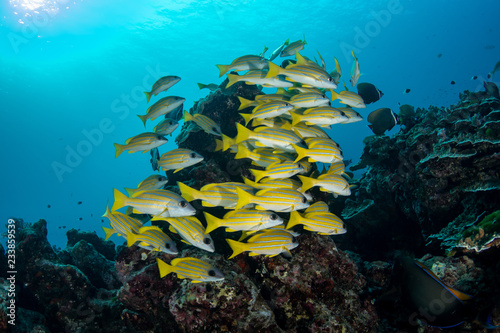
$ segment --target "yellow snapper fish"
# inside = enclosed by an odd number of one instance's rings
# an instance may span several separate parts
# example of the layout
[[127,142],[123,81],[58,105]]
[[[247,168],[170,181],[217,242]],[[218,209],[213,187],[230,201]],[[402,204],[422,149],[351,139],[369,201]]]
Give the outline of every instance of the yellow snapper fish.
[[143,223],[139,220],[127,215],[120,212],[111,212],[109,209],[109,205],[107,205],[105,214],[101,216],[106,217],[110,220],[111,228],[102,227],[106,235],[105,240],[107,240],[115,233],[119,236],[126,238],[127,232],[132,232],[137,233],[139,229],[143,226]]
[[266,77],[267,73],[267,69],[262,70],[253,70],[248,72],[243,75],[227,74],[229,81],[225,88],[228,88],[234,84],[238,82],[244,82],[249,85],[261,85],[265,87],[272,88],[278,88],[280,87],[285,88],[292,87],[293,83],[286,81],[279,77]]
[[164,136],[169,135],[171,135],[179,125],[177,121],[173,119],[169,118],[166,118],[156,125],[153,130],[156,133]]
[[238,200],[236,207],[238,209],[250,204],[256,204],[255,209],[260,210],[268,210],[278,212],[290,212],[296,210],[306,209],[309,205],[307,198],[302,194],[296,190],[283,188],[279,189],[267,189],[259,191],[254,195],[237,188]]
[[[280,224],[269,228],[257,231],[242,231],[242,233],[239,239],[237,240],[240,242],[243,240],[247,239],[249,237],[259,234],[276,230],[279,230],[284,231],[290,233],[292,236],[297,237],[301,234],[290,229],[286,229],[284,224]],[[281,253],[284,254],[286,253]]]
[[355,87],[360,77],[361,76],[359,62],[352,49],[352,55],[354,59],[354,61],[351,70],[351,79],[352,87]]
[[338,93],[332,90],[331,89],[332,97],[332,101],[338,99],[340,103],[348,105],[355,108],[366,108],[366,106],[361,96],[356,93],[345,90]]
[[237,58],[233,60],[231,64],[227,65],[216,65],[220,71],[219,78],[229,71],[238,71],[257,70],[268,69],[268,60],[261,56],[253,55],[246,55]]
[[334,141],[330,138],[320,137],[312,137],[308,138],[305,138],[304,140],[309,148],[321,147],[326,148],[330,148],[334,149],[337,148],[341,152],[339,145]]
[[174,170],[174,174],[175,173],[187,167],[197,164],[203,160],[203,156],[191,150],[183,148],[178,148],[162,154],[158,163],[161,168],[165,171]]
[[169,231],[176,233],[182,238],[184,243],[189,244],[209,252],[214,252],[215,250],[214,244],[212,239],[205,229],[200,221],[196,217],[192,216],[184,216],[180,217],[170,217],[172,218],[152,217],[151,221],[163,220],[168,222],[170,225]]
[[283,224],[283,219],[273,212],[267,211],[261,211],[249,209],[242,209],[240,210],[236,210],[226,213],[222,219],[216,217],[204,211],[204,213],[207,224],[206,232],[209,233],[220,227],[226,227],[228,232],[241,231],[257,231],[269,228],[278,225]]
[[258,101],[270,101],[277,100],[284,101],[288,101],[290,96],[288,96],[287,91],[281,88],[277,88],[277,93],[273,94],[260,94],[255,96],[255,100]]
[[184,103],[185,98],[176,96],[168,96],[161,99],[148,108],[146,115],[138,115],[145,127],[147,119],[154,120],[159,117],[167,114],[174,110]]
[[298,246],[295,237],[290,233],[283,230],[276,229],[274,230],[266,231],[257,234],[249,238],[246,243],[240,242],[230,239],[226,239],[226,240],[233,251],[233,253],[228,259],[232,258],[243,252],[250,252],[249,256],[264,255],[272,257],[284,252],[291,256],[290,251],[291,250]]
[[219,86],[216,84],[210,83],[212,84],[207,84],[197,83],[198,86],[200,90],[203,89],[209,89],[210,91],[214,91],[218,89]]
[[260,190],[269,189],[283,188],[297,190],[303,185],[299,181],[290,178],[280,179],[265,178],[260,180],[260,182],[256,182],[252,181],[247,178],[243,177],[245,184],[249,185],[256,189]]
[[127,234],[127,246],[130,247],[137,243],[138,246],[145,249],[153,251],[163,252],[169,254],[178,254],[175,242],[157,226],[144,226],[139,229],[137,233],[129,232]]
[[232,182],[210,184],[206,185],[199,190],[197,190],[186,185],[181,182],[177,182],[183,197],[188,201],[192,201],[198,199],[202,200],[202,205],[205,207],[210,207],[221,206],[227,208],[233,208],[236,206],[238,198],[236,192],[236,186],[252,194],[254,193],[253,188],[245,184]]
[[264,126],[274,128],[280,128],[289,130],[293,130],[290,122],[280,117],[276,117],[274,118],[268,118],[270,119],[262,118],[254,118],[252,124],[253,127]]
[[165,76],[159,79],[154,83],[150,92],[144,92],[147,98],[147,102],[148,104],[151,97],[151,96],[155,96],[159,94],[160,92],[168,90],[168,89],[181,80],[181,78],[177,76]]
[[323,201],[318,201],[312,204],[305,210],[303,215],[307,218],[308,214],[323,214],[330,213],[328,205]]
[[318,106],[329,105],[330,101],[325,94],[318,94],[313,92],[311,93],[300,93],[291,97],[290,102],[295,108],[309,108]]
[[275,49],[271,55],[268,60],[271,61],[273,60],[280,55],[284,48],[288,45],[289,45],[289,39],[287,39],[287,40],[276,49]]
[[272,101],[268,102],[265,102],[258,105],[254,108],[251,114],[247,114],[241,113],[240,114],[245,120],[245,126],[253,119],[258,118],[271,118],[279,116],[292,110],[295,107],[291,104],[286,102],[280,101]]
[[332,175],[324,174],[317,177],[316,179],[308,177],[302,176],[298,176],[301,181],[303,185],[301,189],[303,192],[315,186],[319,186],[321,191],[326,192],[333,193],[339,195],[348,196],[351,194],[350,187],[348,183],[342,176],[334,174]]
[[321,127],[328,127],[333,124],[340,123],[344,122],[350,119],[341,111],[337,109],[330,106],[320,106],[318,107],[310,108],[305,110],[302,115],[291,111],[292,119],[292,126],[294,127],[299,123],[303,122],[307,125],[317,125]]
[[168,142],[168,140],[163,136],[156,133],[150,132],[146,132],[132,137],[126,140],[124,145],[116,143],[114,145],[116,150],[115,159],[123,152],[127,150],[131,153],[141,151],[145,153]]
[[[323,129],[318,126],[314,125],[307,125],[300,123],[293,125],[289,124],[290,128],[291,129],[300,137],[304,139],[310,137],[320,137],[329,138],[329,136]],[[283,128],[287,129],[289,128],[285,127]]]
[[254,150],[251,150],[240,143],[237,147],[237,151],[234,158],[239,159],[248,158],[252,160],[252,164],[257,165],[262,167],[266,167],[274,163],[282,161],[276,156],[271,156],[263,154],[258,153]]
[[219,270],[208,263],[196,258],[190,257],[183,258],[177,258],[172,260],[170,265],[158,258],[156,258],[161,278],[171,273],[176,273],[178,278],[183,279],[190,279],[192,283],[211,282],[224,280],[224,275]]
[[113,212],[125,206],[133,206],[133,213],[144,214],[148,214],[156,216],[172,217],[181,216],[187,216],[196,214],[196,211],[186,200],[176,193],[166,190],[152,190],[136,192],[132,197],[128,197],[116,189],[114,191],[115,202],[112,207]]
[[266,177],[274,179],[279,179],[288,178],[293,176],[299,173],[304,173],[304,168],[300,164],[290,161],[286,161],[282,162],[277,162],[270,165],[265,168],[265,170],[261,170],[249,169],[254,176],[256,182],[259,182],[261,179]]
[[329,168],[325,173],[325,174],[329,174],[331,175],[336,174],[344,176],[350,179],[350,178],[345,172],[345,165],[342,161],[330,164]]
[[212,134],[217,136],[221,136],[222,132],[220,126],[216,123],[210,118],[199,113],[192,115],[186,111],[184,111],[184,122],[193,121],[201,128],[207,133]]
[[237,96],[240,103],[238,110],[239,111],[249,107],[254,107],[266,101],[252,100],[246,99],[240,96]]
[[349,107],[339,107],[337,109],[343,112],[349,119],[346,121],[342,122],[342,124],[357,122],[363,120],[362,116],[356,111]]
[[139,183],[138,187],[135,189],[129,188],[125,188],[125,189],[129,196],[133,196],[133,194],[140,191],[151,190],[161,189],[162,187],[168,183],[168,179],[164,176],[155,174],[151,175]]
[[342,220],[335,215],[331,213],[315,214],[309,214],[307,217],[303,216],[298,212],[294,211],[295,212],[291,212],[289,221],[286,228],[289,229],[298,224],[302,224],[306,230],[316,232],[322,235],[331,235],[342,234],[346,232]]
[[294,162],[297,162],[302,159],[307,157],[309,162],[313,162],[332,163],[344,160],[342,154],[338,147],[325,146],[311,147],[306,149],[293,145],[298,155]]
[[280,57],[285,57],[294,55],[297,51],[301,51],[307,43],[304,36],[304,40],[298,40],[289,44],[283,49],[280,55]]
[[305,65],[295,65],[291,68],[287,67],[286,69],[278,66],[273,63],[269,63],[269,69],[267,77],[274,77],[278,75],[284,75],[291,81],[319,88],[334,89],[337,87],[330,75],[321,68],[317,66]]
[[296,135],[293,131],[281,129],[271,128],[265,128],[257,132],[249,129],[238,123],[237,124],[237,128],[238,132],[234,142],[237,144],[250,139],[253,139],[257,141],[255,144],[259,147],[270,147],[283,150],[291,152],[295,152],[291,144],[303,145],[301,138]]

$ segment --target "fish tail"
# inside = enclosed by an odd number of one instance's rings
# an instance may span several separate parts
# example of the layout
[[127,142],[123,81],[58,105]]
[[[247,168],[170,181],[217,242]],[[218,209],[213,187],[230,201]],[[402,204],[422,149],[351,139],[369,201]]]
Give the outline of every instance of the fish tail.
[[188,201],[192,201],[197,199],[198,196],[199,198],[200,191],[197,190],[188,186],[181,182],[177,182],[178,187],[181,192],[182,197]]
[[295,150],[297,154],[297,158],[295,159],[294,163],[296,163],[303,158],[306,157],[307,151],[307,149],[300,147],[294,144],[292,144],[292,145]]
[[152,95],[151,92],[144,92],[144,94],[145,94],[147,99],[147,103],[149,103],[151,96]]
[[174,272],[174,267],[166,263],[165,262],[158,258],[156,258],[157,264],[159,269],[160,277],[162,278],[167,275],[173,272]]
[[231,74],[227,74],[228,79],[229,81],[227,85],[226,84],[226,88],[228,88],[239,81],[240,76],[239,75]]
[[129,247],[133,246],[136,242],[136,234],[129,232],[128,231],[126,235],[127,241],[127,246]]
[[125,202],[128,198],[128,197],[115,188],[114,190],[114,197],[115,201],[114,202],[111,210],[114,211],[123,207],[126,205]]
[[125,190],[130,198],[131,197],[132,197],[137,190],[138,189],[129,188],[125,188]]
[[340,75],[341,74],[341,70],[338,60],[337,61],[336,57],[334,57],[335,64],[337,73]]
[[203,212],[204,215],[206,220],[207,224],[206,230],[205,230],[207,234],[221,226],[222,219],[220,219],[206,212]]
[[222,150],[225,151],[231,147],[231,146],[235,144],[235,140],[232,138],[223,134],[222,135]]
[[116,149],[115,158],[117,158],[125,149],[125,145],[120,144],[116,143],[114,143],[115,149]]
[[249,139],[252,132],[249,129],[238,123],[237,124],[237,128],[238,132],[236,137],[235,140],[235,144],[245,141]]
[[269,68],[268,72],[266,76],[266,78],[276,77],[278,75],[282,72],[282,68],[275,64],[271,62],[269,62]]
[[219,151],[223,150],[223,141],[218,139],[215,139],[216,143],[216,146],[214,151],[217,152],[215,151]]
[[331,95],[332,93],[331,101],[333,101],[339,98],[340,96],[339,94],[332,89],[330,89]]
[[243,117],[245,121],[245,126],[249,125],[248,124],[252,119],[252,114],[240,113],[239,113],[241,117]]
[[145,115],[137,115],[141,120],[143,123],[146,128],[146,124],[147,118],[148,120],[147,114]]
[[301,192],[304,192],[311,188],[315,186],[317,181],[316,179],[299,175],[298,176],[298,177],[302,183]]
[[239,101],[240,101],[240,105],[238,109],[238,111],[239,111],[246,108],[251,106],[251,104],[255,101],[247,99],[246,99],[240,96],[237,96]]
[[199,89],[203,89],[207,87],[207,85],[201,83],[197,83],[197,84],[199,88]]
[[190,113],[185,110],[184,109],[184,113],[183,118],[185,122],[191,121],[195,119],[194,118]]
[[235,208],[236,210],[240,209],[245,206],[251,203],[252,203],[252,195],[245,191],[240,188],[236,188],[236,190],[238,198],[237,204]]
[[301,215],[300,214],[298,211],[292,211],[290,214],[290,216],[286,229],[289,229],[298,224],[300,224]]
[[110,228],[105,228],[107,227],[102,226],[102,228],[106,235],[105,240],[108,240],[116,231],[114,229]]
[[250,169],[251,173],[253,174],[255,178],[255,182],[259,182],[262,178],[266,177],[266,172],[267,171],[263,170]]
[[222,77],[229,69],[229,65],[216,65],[220,71],[220,73],[219,77]]
[[243,252],[247,251],[247,247],[245,243],[240,242],[230,239],[226,239],[227,242],[233,251],[233,254],[227,259],[230,259],[234,257]]
[[102,217],[109,217],[111,213],[111,211],[109,209],[109,202],[107,202],[106,210],[104,214],[103,213]]
[[250,150],[242,144],[241,143],[237,145],[239,146],[238,147],[237,152],[234,158],[236,159],[240,159],[247,158],[250,156]]
[[302,116],[296,113],[292,112],[290,112],[292,117],[292,127],[301,122]]
[[243,177],[244,183],[255,188],[256,183],[245,177]]

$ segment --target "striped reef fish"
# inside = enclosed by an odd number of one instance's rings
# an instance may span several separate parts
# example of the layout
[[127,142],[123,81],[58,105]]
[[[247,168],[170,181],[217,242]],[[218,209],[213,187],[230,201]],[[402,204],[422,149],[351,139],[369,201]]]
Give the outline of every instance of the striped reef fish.
[[256,101],[272,101],[276,100],[283,101],[288,101],[290,96],[287,95],[287,91],[283,89],[278,88],[278,92],[274,94],[264,94],[256,95],[255,98]]
[[340,103],[348,105],[355,108],[366,108],[366,106],[361,96],[354,92],[352,92],[345,90],[338,93],[333,90],[331,90],[332,96],[332,101],[338,99]]
[[220,126],[216,123],[210,118],[199,113],[192,115],[186,111],[184,111],[184,122],[193,121],[208,134],[212,134],[217,136],[221,136],[222,132]]
[[104,213],[103,217],[107,217],[110,220],[111,228],[102,227],[106,235],[105,240],[107,240],[115,233],[119,236],[126,238],[127,233],[130,232],[137,233],[139,229],[143,226],[143,223],[139,220],[127,215],[120,212],[111,212],[109,209],[109,205],[107,205],[105,215]]
[[288,232],[277,229],[276,228],[275,230],[265,231],[252,236],[245,243],[236,241],[231,239],[225,239],[228,243],[233,251],[233,254],[228,259],[232,258],[243,252],[250,252],[249,256],[264,255],[271,257],[278,255],[283,252],[284,252],[291,256],[290,251],[291,250],[298,246],[298,244],[294,236]]
[[330,106],[321,106],[305,110],[303,114],[299,114],[291,111],[292,119],[292,126],[303,122],[307,125],[317,125],[323,127],[329,126],[333,124],[344,122],[350,119],[342,112],[337,109]]
[[196,211],[186,200],[176,193],[166,190],[153,190],[136,192],[133,197],[128,197],[116,189],[114,191],[115,202],[112,207],[112,212],[125,206],[133,206],[133,213],[140,214],[147,214],[166,217],[187,216],[196,214]]
[[240,143],[237,147],[237,151],[234,158],[239,159],[248,158],[252,160],[252,164],[257,165],[262,167],[266,167],[274,163],[282,161],[278,156],[273,156],[271,151],[271,154],[265,154],[257,153],[256,150],[251,150]]
[[293,88],[289,88],[288,91],[290,93],[296,94],[303,93],[313,93],[321,95],[325,93],[320,89],[314,87],[302,86],[294,86]]
[[138,187],[136,189],[130,188],[125,188],[125,189],[129,196],[133,196],[133,194],[140,191],[151,190],[161,189],[164,185],[168,183],[168,179],[164,176],[155,174],[149,176],[145,179],[139,183]]
[[320,88],[335,89],[337,86],[329,74],[319,67],[315,67],[307,65],[299,65],[284,69],[284,68],[278,66],[273,63],[269,63],[268,77],[274,77],[278,75],[284,75],[290,80],[294,82],[300,83],[314,87]]
[[138,246],[145,249],[153,251],[163,252],[169,254],[178,254],[175,242],[157,226],[144,226],[139,229],[137,233],[133,233],[131,232],[127,233],[127,246],[130,247],[137,243]]
[[229,80],[225,88],[228,88],[234,84],[238,82],[244,82],[249,85],[261,85],[265,87],[271,88],[275,87],[276,88],[285,88],[292,87],[293,83],[286,81],[281,77],[266,77],[267,73],[267,68],[262,70],[253,70],[248,72],[243,75],[231,74],[227,74]]
[[310,214],[314,215],[317,214],[325,214],[330,213],[328,205],[323,201],[318,201],[312,204],[305,210],[303,215],[306,217]]
[[147,98],[147,100],[148,104],[151,97],[151,96],[155,96],[161,92],[167,90],[175,84],[181,80],[181,78],[177,76],[164,76],[159,79],[154,83],[150,92],[144,92]]
[[194,165],[202,161],[203,157],[199,154],[191,150],[183,148],[178,148],[162,154],[158,163],[161,168],[165,171],[172,170],[176,173],[184,168]]
[[358,60],[353,51],[354,50],[351,50],[354,61],[352,65],[351,72],[351,79],[352,87],[355,87],[361,75],[360,70],[360,68]]
[[214,244],[212,239],[205,229],[200,221],[196,217],[192,216],[183,216],[181,217],[173,217],[167,218],[157,217],[153,217],[150,221],[162,220],[167,221],[170,225],[170,231],[178,234],[183,240],[186,243],[207,251],[210,252],[214,252],[215,250]]
[[148,108],[146,115],[138,115],[145,127],[147,119],[154,120],[159,117],[167,114],[174,110],[184,103],[185,98],[176,96],[168,96],[161,99]]
[[279,101],[271,101],[269,102],[265,102],[258,105],[254,108],[251,114],[247,114],[241,113],[240,114],[245,120],[245,124],[248,124],[252,119],[257,118],[271,118],[279,116],[292,110],[294,106],[287,102]]
[[284,119],[280,117],[274,117],[276,118],[271,118],[267,119],[263,118],[254,118],[252,124],[252,126],[256,127],[259,126],[264,126],[272,128],[280,128],[290,130],[292,130],[291,123],[285,119]]
[[269,228],[257,231],[242,231],[242,233],[238,241],[241,241],[251,236],[275,230],[279,230],[284,231],[290,233],[292,236],[297,237],[301,234],[290,229],[286,229],[284,224],[280,224]]
[[324,174],[315,178],[317,179],[303,176],[298,176],[301,181],[303,185],[301,189],[302,191],[306,191],[311,188],[315,186],[319,186],[321,191],[326,192],[333,193],[339,195],[348,196],[351,194],[350,187],[347,181],[340,175],[333,174],[333,175],[328,174]]
[[226,185],[223,183],[205,185],[201,190],[197,190],[186,185],[181,182],[177,182],[178,185],[183,197],[188,201],[192,201],[198,199],[203,200],[202,205],[205,207],[210,207],[221,206],[227,208],[233,208],[236,206],[238,198],[236,192],[236,187],[239,187],[252,194],[254,193],[253,188],[242,183],[237,183],[231,182]]
[[362,116],[356,111],[349,107],[339,107],[337,109],[343,112],[349,119],[350,120],[342,122],[343,124],[347,123],[351,123],[356,122],[363,120]]
[[[323,129],[318,126],[312,125],[307,125],[299,123],[297,124],[296,124],[292,127],[290,123],[290,128],[300,137],[304,139],[310,137],[320,137],[329,138],[329,136]],[[286,127],[283,128],[287,129]]]
[[166,118],[156,125],[153,130],[155,133],[166,136],[167,135],[171,135],[175,130],[179,126],[178,121],[175,120],[170,118]]
[[284,48],[288,45],[289,45],[289,39],[287,39],[287,40],[276,49],[275,49],[271,55],[268,60],[271,61],[273,60],[280,55]]
[[235,143],[237,144],[250,139],[255,139],[257,142],[254,144],[259,147],[270,147],[279,149],[291,152],[295,152],[291,144],[304,145],[301,138],[296,135],[293,131],[281,129],[273,128],[264,128],[258,132],[253,131],[249,129],[238,123],[237,122],[237,127],[238,131],[237,135],[235,139]]
[[282,51],[280,55],[280,57],[285,57],[294,55],[297,51],[301,51],[307,43],[304,36],[304,40],[298,40],[287,45]]
[[288,212],[307,208],[309,204],[305,196],[296,190],[283,188],[279,189],[267,189],[258,191],[255,195],[253,195],[238,188],[237,187],[238,201],[236,208],[237,210],[251,203],[256,204],[255,209],[260,210],[269,210],[277,212]]
[[253,55],[246,55],[237,58],[233,60],[231,64],[227,65],[216,65],[220,72],[219,78],[222,76],[229,71],[238,71],[257,70],[268,69],[268,60],[261,56]]
[[150,150],[160,146],[168,142],[167,138],[163,136],[156,133],[150,132],[145,132],[132,137],[126,140],[124,145],[116,143],[114,144],[116,151],[115,158],[119,156],[123,151],[127,150],[131,153],[141,151],[144,153]]
[[334,174],[341,175],[350,179],[350,178],[345,172],[345,165],[342,161],[330,164],[329,169],[324,173],[332,175]]
[[291,212],[289,221],[286,227],[287,229],[291,228],[296,225],[302,224],[306,230],[316,232],[322,235],[331,235],[342,234],[346,233],[342,220],[335,215],[331,213],[319,214],[310,214],[306,217],[302,216],[299,212],[293,211],[295,212]]
[[226,213],[222,219],[216,217],[204,211],[204,213],[207,223],[206,233],[208,233],[220,227],[226,227],[226,231],[230,232],[241,231],[257,231],[269,228],[283,223],[283,219],[273,212],[267,211],[261,211],[249,209],[242,209],[240,210],[236,210]]
[[240,101],[240,105],[238,109],[238,111],[242,110],[249,107],[253,107],[265,102],[265,101],[252,100],[246,99],[240,96],[237,96],[239,101]]
[[196,258],[190,257],[183,258],[177,258],[172,260],[170,265],[158,258],[156,258],[161,278],[171,273],[176,273],[178,278],[183,279],[190,279],[192,283],[211,282],[224,280],[224,276],[219,270],[208,263]]
[[344,160],[343,159],[342,153],[336,145],[335,147],[325,146],[311,147],[306,149],[293,145],[297,153],[297,157],[294,162],[296,162],[302,159],[307,157],[309,162],[313,162],[332,163]]
[[245,184],[249,185],[258,190],[271,189],[283,188],[288,189],[298,190],[302,185],[299,181],[290,178],[280,179],[265,178],[260,180],[260,182],[255,182],[243,177]]
[[[313,167],[313,164],[310,162],[304,159],[303,159],[296,162],[303,166],[304,171],[303,174],[309,174],[311,171]],[[306,191],[301,191],[304,192]]]
[[318,106],[329,105],[330,101],[325,94],[310,93],[300,93],[290,98],[290,103],[296,108],[309,108]]
[[258,182],[263,178],[268,177],[268,178],[277,179],[289,178],[299,173],[303,173],[304,171],[303,167],[299,164],[291,161],[280,162],[274,163],[268,166],[267,166],[265,170],[260,170],[250,169],[255,178],[255,181]]

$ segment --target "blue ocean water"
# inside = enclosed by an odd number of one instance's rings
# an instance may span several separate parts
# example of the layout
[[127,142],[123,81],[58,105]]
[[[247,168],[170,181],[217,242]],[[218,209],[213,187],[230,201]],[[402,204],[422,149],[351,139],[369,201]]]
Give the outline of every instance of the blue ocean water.
[[[134,187],[152,172],[148,154],[125,154],[115,159],[114,142],[122,143],[129,137],[145,130],[136,114],[145,114],[147,106],[143,91],[149,90],[156,79],[164,75],[179,75],[183,80],[168,92],[186,98],[185,109],[208,94],[208,90],[199,90],[196,83],[222,83],[216,64],[228,64],[236,57],[247,54],[259,54],[266,44],[271,51],[287,39],[294,41],[305,37],[307,44],[303,54],[312,58],[320,51],[329,71],[334,69],[334,56],[339,60],[347,84],[352,61],[351,49],[355,50],[363,74],[359,82],[371,82],[384,92],[383,98],[359,112],[365,117],[376,108],[389,107],[397,112],[399,103],[421,107],[449,105],[458,102],[458,93],[465,89],[480,90],[488,73],[500,58],[498,42],[500,37],[497,15],[500,5],[497,1],[392,1],[260,1],[108,1],[86,0],[77,1],[11,0],[0,5],[0,114],[2,153],[0,220],[2,227],[11,216],[34,222],[43,217],[48,221],[49,239],[54,245],[65,246],[67,229],[95,230],[102,236],[101,226],[109,222],[101,217],[112,198],[112,188]],[[365,121],[343,126],[334,126],[329,133],[342,147],[345,159],[359,160],[363,146],[363,138],[373,134]],[[177,130],[160,152],[174,148]]]

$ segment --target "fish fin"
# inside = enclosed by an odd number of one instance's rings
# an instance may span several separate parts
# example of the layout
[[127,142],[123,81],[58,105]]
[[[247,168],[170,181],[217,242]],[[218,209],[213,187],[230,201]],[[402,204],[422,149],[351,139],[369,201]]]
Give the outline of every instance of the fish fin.
[[147,103],[149,103],[151,96],[152,95],[151,92],[144,92],[145,96],[146,94],[147,99]]
[[266,177],[267,175],[266,171],[264,170],[262,170],[250,169],[251,173],[253,174],[255,178],[255,182],[259,182],[261,179]]
[[238,82],[239,82],[240,75],[232,74],[227,74],[228,80],[229,80],[226,86],[226,89],[233,85],[234,84]]
[[305,65],[307,64],[307,60],[297,51],[295,51],[295,56],[297,61],[296,65]]
[[245,121],[245,126],[249,125],[248,124],[252,119],[253,114],[239,113],[239,114]]
[[216,207],[218,206],[205,201],[202,201],[202,206],[205,207]]
[[160,259],[158,258],[156,258],[157,263],[159,270],[160,277],[162,278],[167,275],[173,272],[174,272],[174,267],[166,263]]
[[300,221],[302,217],[299,212],[295,211],[290,212],[290,216],[286,229],[289,229],[298,224],[301,224],[301,221]]
[[335,63],[337,74],[338,72],[340,76],[341,74],[341,68],[337,59],[336,58],[335,56],[334,58]]
[[197,83],[197,84],[199,88],[199,89],[203,89],[207,87],[207,85],[201,83]]
[[297,175],[300,180],[302,183],[301,191],[304,192],[311,188],[315,186],[317,181],[316,179],[304,176],[298,175]]
[[292,146],[295,150],[297,154],[297,158],[294,161],[294,163],[296,163],[303,158],[306,157],[307,151],[308,153],[307,149],[300,147],[294,144],[292,144]]
[[237,135],[235,139],[235,144],[245,141],[249,139],[252,133],[253,132],[239,123],[237,123]]
[[[144,125],[145,128],[146,126],[146,122],[148,118],[147,114],[145,115],[136,115],[140,118]],[[154,120],[153,118],[152,120]]]
[[229,72],[230,66],[231,65],[216,65],[220,72],[219,78],[220,77],[221,77],[226,73],[227,73],[228,70]]
[[231,146],[235,144],[235,139],[228,136],[224,134],[222,134],[222,150],[225,151],[231,147]]
[[266,76],[266,78],[276,77],[278,75],[283,72],[283,69],[277,65],[271,62],[269,62],[269,67],[268,72]]
[[175,170],[174,169],[173,173],[176,173],[182,170],[184,168],[179,168]]
[[221,151],[223,150],[223,141],[218,139],[215,139],[216,145],[216,146],[214,150],[214,152]]
[[234,257],[243,252],[247,251],[247,244],[230,239],[226,239],[226,241],[229,245],[233,251],[233,254],[227,259],[230,259]]
[[126,206],[125,202],[128,198],[128,197],[115,188],[114,190],[114,198],[115,200],[111,209],[112,211],[116,211],[116,210]]
[[126,235],[127,241],[127,246],[129,247],[133,246],[136,242],[137,241],[136,236],[137,235],[130,232],[127,232],[127,237]]
[[261,254],[259,254],[254,252],[250,252],[249,255],[250,256],[257,256]]
[[206,212],[203,212],[204,215],[207,223],[207,227],[206,227],[205,231],[207,234],[220,227],[221,225],[222,219],[220,219]]
[[138,189],[129,188],[125,188],[126,193],[127,191],[128,196],[133,197],[133,195],[137,190]]
[[239,101],[240,101],[240,105],[238,109],[238,111],[252,106],[251,104],[255,101],[253,100],[246,99],[240,96],[237,96]]
[[340,96],[339,94],[332,89],[329,89],[332,95],[331,100],[332,101],[333,101],[339,98]]
[[177,231],[174,227],[170,226],[169,227],[169,231],[173,233],[176,233],[177,235]]
[[292,118],[292,122],[291,126],[293,127],[294,126],[302,121],[302,115],[298,114],[294,112],[290,112]]
[[183,183],[178,181],[177,184],[181,192],[181,196],[185,199],[190,202],[191,201],[196,200],[199,195],[200,195],[200,191],[197,190],[188,186]]
[[102,228],[106,235],[105,240],[107,240],[115,233],[117,232],[115,230],[111,228],[107,228],[103,226],[102,227]]
[[116,150],[115,157],[116,158],[124,151],[126,146],[121,144],[115,143],[114,144]]
[[244,182],[245,184],[253,187],[254,188],[256,188],[256,182],[254,182],[249,179],[245,177],[243,177]]
[[250,154],[250,150],[242,144],[240,144],[242,143],[238,144],[237,152],[234,158],[237,159],[249,158]]
[[194,121],[194,117],[188,112],[185,110],[184,109],[183,118],[185,122],[191,121]]
[[237,186],[236,190],[238,198],[237,204],[235,208],[236,210],[240,209],[245,206],[251,203],[251,201],[252,195],[242,189],[238,187]]

